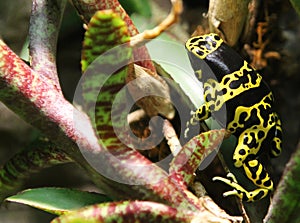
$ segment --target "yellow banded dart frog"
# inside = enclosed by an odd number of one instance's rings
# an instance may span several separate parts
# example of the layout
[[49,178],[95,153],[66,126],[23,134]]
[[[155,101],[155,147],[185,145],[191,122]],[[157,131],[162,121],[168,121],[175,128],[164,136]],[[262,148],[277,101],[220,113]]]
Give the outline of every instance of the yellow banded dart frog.
[[217,34],[212,33],[204,35],[190,38],[186,43],[186,47],[191,64],[198,79],[203,84],[204,96],[204,104],[193,113],[188,125],[194,125],[212,116],[216,119],[216,121],[230,133],[237,137],[237,144],[232,157],[233,164],[237,168],[243,168],[245,176],[255,184],[257,188],[251,191],[246,190],[238,183],[233,174],[229,175],[225,178],[217,176],[212,179],[217,180],[225,183],[232,187],[232,191],[225,192],[223,196],[236,195],[241,199],[250,202],[259,200],[267,196],[273,189],[273,182],[264,167],[259,158],[262,153],[267,153],[272,157],[276,157],[281,153],[282,135],[281,121],[272,108],[274,99],[271,91],[267,84],[263,81],[261,75],[253,68],[236,52],[226,44],[223,41]]

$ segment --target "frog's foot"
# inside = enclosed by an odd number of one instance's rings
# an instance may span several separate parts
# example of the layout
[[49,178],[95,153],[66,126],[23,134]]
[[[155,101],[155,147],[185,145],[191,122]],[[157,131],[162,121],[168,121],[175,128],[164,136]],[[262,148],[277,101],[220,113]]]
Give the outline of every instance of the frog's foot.
[[238,184],[235,177],[232,173],[231,173],[226,176],[230,178],[231,179],[221,177],[217,177],[219,176],[213,178],[213,181],[220,181],[225,183],[233,188],[233,190],[223,193],[224,198],[225,197],[233,195],[239,197],[241,200],[249,202],[253,202],[261,199],[267,196],[270,191],[269,189],[263,188],[259,188],[252,191],[248,191]]

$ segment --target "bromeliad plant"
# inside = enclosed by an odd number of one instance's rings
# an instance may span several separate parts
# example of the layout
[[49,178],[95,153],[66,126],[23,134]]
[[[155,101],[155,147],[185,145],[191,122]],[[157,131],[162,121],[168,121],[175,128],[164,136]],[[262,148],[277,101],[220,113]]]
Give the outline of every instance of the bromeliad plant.
[[[222,143],[225,130],[209,131],[194,137],[182,147],[180,151],[173,151],[174,157],[167,171],[156,165],[136,150],[128,146],[131,142],[126,143],[126,133],[122,132],[123,121],[134,119],[133,114],[126,114],[126,99],[122,89],[130,82],[135,82],[127,88],[134,100],[137,94],[147,88],[157,89],[164,97],[154,97],[140,98],[135,104],[143,109],[141,113],[133,113],[151,116],[159,114],[164,117],[163,131],[171,149],[180,147],[174,136],[175,132],[168,120],[174,118],[174,110],[171,104],[168,86],[162,78],[158,75],[145,47],[141,44],[143,40],[154,38],[178,20],[182,7],[180,0],[172,0],[173,7],[169,16],[159,25],[153,29],[139,34],[128,15],[117,0],[71,0],[74,6],[85,24],[86,32],[84,37],[81,63],[83,76],[82,80],[79,84],[81,100],[75,102],[80,104],[80,108],[75,107],[64,98],[59,82],[56,67],[56,48],[58,32],[66,0],[33,0],[29,34],[30,66],[22,60],[0,39],[0,100],[13,111],[44,134],[25,150],[18,153],[5,164],[0,171],[0,199],[27,204],[59,216],[51,222],[57,223],[88,222],[241,222],[241,217],[231,217],[214,204],[209,197],[197,197],[187,189],[192,180],[194,173],[203,159]],[[93,181],[106,194],[104,195],[68,189],[48,188],[31,189],[15,195],[22,180],[30,175],[30,173],[46,167],[68,162],[74,162],[83,168]],[[105,171],[97,171],[90,164],[103,166]],[[93,162],[87,162],[86,157],[91,158]],[[117,110],[113,103],[117,101]]]
[[[208,132],[195,137],[185,145],[183,150],[173,159],[168,173],[147,159],[137,151],[126,146],[115,134],[111,112],[113,103],[119,90],[126,85],[126,80],[133,80],[140,75],[151,76],[150,81],[162,87],[162,92],[168,93],[167,85],[156,73],[155,68],[148,55],[145,47],[132,48],[146,38],[152,38],[156,36],[176,21],[181,10],[181,1],[173,1],[173,11],[159,26],[152,30],[139,34],[131,20],[117,0],[108,1],[92,0],[87,1],[73,0],[73,4],[86,24],[86,30],[82,55],[82,71],[86,73],[96,66],[102,66],[125,62],[126,65],[111,74],[99,92],[94,93],[99,75],[91,75],[82,83],[85,113],[77,109],[64,98],[58,79],[55,60],[58,31],[66,0],[34,0],[30,22],[29,38],[30,66],[22,60],[1,40],[0,45],[0,100],[26,121],[40,130],[45,137],[39,139],[25,150],[12,157],[1,169],[0,184],[0,196],[1,200],[16,192],[23,179],[29,176],[31,172],[53,165],[70,162],[75,162],[83,168],[99,188],[104,191],[105,195],[94,194],[66,189],[43,188],[28,190],[8,198],[8,200],[27,204],[60,216],[52,222],[109,222],[113,221],[124,222],[205,222],[237,222],[241,219],[229,216],[215,205],[209,198],[198,198],[187,190],[187,186],[202,158],[221,143],[224,134],[223,130]],[[139,102],[148,115],[160,113],[169,118],[174,112],[166,94],[166,101],[154,97]],[[98,172],[86,161],[82,154],[88,154],[106,169],[106,174],[117,175],[121,180],[117,182]],[[121,50],[103,60],[94,60],[101,54],[120,44],[128,45]],[[133,64],[132,59],[141,57],[145,59],[138,64]],[[122,117],[122,110],[118,110],[113,117]],[[89,108],[92,103],[96,104],[95,110]],[[104,70],[99,70],[100,76],[105,74]],[[126,184],[121,182],[134,182],[134,185]],[[121,109],[125,101],[119,101]],[[114,158],[106,157],[109,152]],[[135,169],[127,164],[134,163]],[[165,125],[171,127],[166,120]],[[187,160],[183,166],[182,160]],[[146,168],[135,168],[141,166]]]

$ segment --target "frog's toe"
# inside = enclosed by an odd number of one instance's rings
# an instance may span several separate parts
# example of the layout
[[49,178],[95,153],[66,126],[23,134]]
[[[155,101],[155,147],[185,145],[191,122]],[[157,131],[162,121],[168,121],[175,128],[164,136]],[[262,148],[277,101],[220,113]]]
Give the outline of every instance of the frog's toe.
[[232,173],[228,173],[227,176],[229,178],[219,177],[218,176],[213,178],[213,181],[220,181],[228,185],[233,188],[233,190],[223,193],[224,198],[225,197],[233,195],[239,197],[241,199],[243,199],[244,194],[247,192],[243,187],[238,184],[236,178]]
[[238,183],[238,182],[234,174],[230,172],[227,174],[227,178],[228,178],[233,182]]
[[233,175],[235,174],[229,173],[227,174],[227,178],[217,176],[212,179],[214,181],[220,181],[225,183],[231,186],[233,185],[231,184],[237,184],[237,181],[235,176]]
[[230,196],[237,196],[242,199],[241,192],[240,192],[235,189],[234,190],[228,191],[223,193],[224,198],[225,197]]
[[233,188],[233,190],[223,193],[224,198],[225,197],[233,195],[236,196],[245,201],[250,202],[256,201],[261,199],[267,196],[271,190],[270,190],[266,188],[259,188],[252,191],[248,191],[236,182],[234,181],[235,177],[233,179],[229,179],[217,176],[213,178],[213,181],[220,181],[225,183],[231,187]]

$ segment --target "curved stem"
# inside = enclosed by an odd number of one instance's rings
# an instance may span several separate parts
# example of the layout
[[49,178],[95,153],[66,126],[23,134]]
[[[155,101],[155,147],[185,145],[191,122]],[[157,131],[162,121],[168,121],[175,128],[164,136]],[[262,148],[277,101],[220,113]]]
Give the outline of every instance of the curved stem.
[[61,90],[57,73],[56,60],[56,56],[57,40],[62,17],[66,3],[66,0],[33,0],[31,16],[30,20],[29,39],[30,40],[29,47],[30,54],[31,60],[31,65],[32,69],[43,75],[53,81],[53,83],[59,92],[61,92]]

